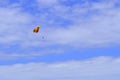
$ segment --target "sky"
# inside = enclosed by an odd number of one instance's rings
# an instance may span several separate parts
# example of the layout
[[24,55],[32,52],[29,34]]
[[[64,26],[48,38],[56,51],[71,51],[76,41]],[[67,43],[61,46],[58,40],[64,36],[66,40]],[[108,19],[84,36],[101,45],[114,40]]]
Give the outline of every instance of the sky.
[[[120,4],[119,0],[0,0],[0,58],[0,79],[3,80],[60,80],[120,80],[120,40]],[[39,33],[33,33],[33,29],[38,25],[41,27]]]

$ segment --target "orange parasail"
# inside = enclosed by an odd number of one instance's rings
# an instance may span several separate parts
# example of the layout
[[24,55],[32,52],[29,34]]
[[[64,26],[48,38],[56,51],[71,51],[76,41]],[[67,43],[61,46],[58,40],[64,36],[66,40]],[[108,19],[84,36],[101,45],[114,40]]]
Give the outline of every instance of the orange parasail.
[[33,30],[33,32],[38,33],[39,32],[40,26],[36,26]]

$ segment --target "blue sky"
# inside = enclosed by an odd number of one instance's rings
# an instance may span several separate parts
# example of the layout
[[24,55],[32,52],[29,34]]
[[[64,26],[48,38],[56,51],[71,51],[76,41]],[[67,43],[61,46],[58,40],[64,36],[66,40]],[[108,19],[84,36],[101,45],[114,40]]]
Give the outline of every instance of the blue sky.
[[[3,0],[5,1],[0,0],[0,27],[1,25],[0,34],[0,47],[1,45],[0,52],[0,79],[3,80],[41,80],[49,80],[47,79],[56,80],[100,80],[104,79],[107,80],[119,80],[120,68],[119,70],[120,64],[120,53],[119,55],[120,49],[120,23],[119,25],[120,17],[120,6],[119,0]],[[38,25],[42,26],[39,33],[33,33],[33,28]],[[41,38],[44,36],[44,39]]]

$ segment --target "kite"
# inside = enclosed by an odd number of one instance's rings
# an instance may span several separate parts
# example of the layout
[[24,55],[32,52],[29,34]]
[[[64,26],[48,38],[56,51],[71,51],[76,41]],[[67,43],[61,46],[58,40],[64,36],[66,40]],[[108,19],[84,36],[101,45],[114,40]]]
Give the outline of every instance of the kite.
[[40,28],[40,26],[36,26],[33,30],[34,33],[38,33]]

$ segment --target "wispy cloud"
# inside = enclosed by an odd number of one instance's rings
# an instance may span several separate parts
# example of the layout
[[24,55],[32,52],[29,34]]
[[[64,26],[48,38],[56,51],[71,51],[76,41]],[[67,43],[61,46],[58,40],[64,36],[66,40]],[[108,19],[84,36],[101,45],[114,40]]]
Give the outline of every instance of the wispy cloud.
[[29,60],[34,59],[38,59],[43,57],[43,55],[51,54],[52,56],[55,52],[56,54],[60,54],[64,53],[64,50],[63,50],[59,48],[60,49],[56,48],[56,49],[51,48],[47,48],[40,50],[42,49],[33,49],[35,48],[31,49],[33,48],[25,49],[23,49],[19,48],[21,49],[13,48],[5,48],[8,49],[13,49],[11,50],[5,51],[1,51],[0,54],[0,61],[4,60],[9,61],[22,59]]
[[[38,15],[36,16],[40,18],[38,19],[34,19],[36,18],[35,16],[31,16],[31,14],[27,12],[22,12],[22,7],[18,6],[18,8],[0,8],[0,16],[2,17],[0,21],[1,21],[1,38],[0,43],[4,43],[7,41],[6,40],[11,43],[12,42],[13,42],[16,40],[19,45],[23,45],[23,43],[25,47],[25,44],[31,46],[38,44],[37,46],[41,44],[53,45],[60,44],[70,46],[78,46],[82,47],[87,46],[97,46],[113,44],[119,44],[120,37],[119,36],[120,32],[119,25],[119,13],[120,13],[118,8],[114,7],[115,5],[115,1],[100,2],[96,2],[90,3],[86,1],[86,2],[80,5],[78,3],[71,6],[67,6],[63,4],[62,5],[60,1],[54,0],[49,2],[49,1],[38,0],[39,3],[42,4],[46,4],[46,3],[53,4],[57,4],[44,10],[45,11],[41,13],[37,13]],[[30,26],[26,24],[31,24],[32,21],[39,21],[42,26],[40,34],[34,35],[32,33],[33,25],[36,25],[32,23],[32,25]],[[43,40],[40,38],[41,35],[45,36],[45,41],[41,41]],[[50,27],[45,27],[45,26],[49,26]],[[45,5],[47,6],[49,4]],[[26,40],[25,38],[26,36]],[[31,42],[32,40],[32,44]]]
[[[43,23],[40,24],[47,24],[45,25],[50,27],[42,33],[44,34],[46,38],[46,42],[45,43],[52,45],[58,44],[70,46],[88,47],[95,46],[102,46],[114,44],[119,44],[120,37],[119,36],[120,32],[119,25],[119,7],[115,7],[116,5],[116,1],[118,0],[109,0],[111,1],[105,0],[107,1],[103,1],[93,2],[86,1],[83,3],[77,3],[71,6],[68,6],[63,3],[62,5],[60,1],[55,2],[56,5],[47,8],[39,17],[42,19]],[[67,0],[66,3],[69,3]],[[43,4],[46,2],[45,0]],[[51,4],[53,3],[48,3]],[[67,25],[64,24],[66,23]],[[54,27],[51,26],[56,26]],[[42,0],[38,0],[40,1]],[[40,8],[41,10],[41,7]],[[47,22],[44,22],[45,21]]]
[[100,80],[102,79],[115,80],[113,79],[118,80],[120,79],[119,73],[120,75],[120,68],[119,70],[120,64],[120,60],[119,58],[103,57],[97,57],[99,58],[95,58],[82,61],[72,61],[60,63],[36,63],[22,64],[18,64],[6,66],[0,66],[0,79],[5,80],[11,80],[15,79],[19,80],[23,79],[22,80],[30,79],[28,80],[39,80],[41,79],[46,80],[48,79],[57,80],[55,79],[60,80],[77,80],[81,79],[86,80]]
[[37,1],[40,5],[41,6],[47,6],[58,3],[58,0],[36,0],[36,3]]
[[31,16],[28,14],[22,11],[22,10],[19,6],[12,4],[10,6],[6,7],[0,7],[0,18],[1,16],[0,21],[0,27],[1,25],[0,33],[1,37],[0,35],[0,43],[3,44],[7,43],[7,44],[16,42],[17,40],[18,42],[19,44],[19,40],[20,42],[23,36],[24,38],[23,34],[24,36],[24,29],[27,29],[27,24],[28,26],[31,21]]
[[[110,0],[94,2],[89,2],[88,0],[84,2],[71,3],[67,0],[61,0],[63,1],[55,0],[36,0],[36,5],[34,2],[34,7],[30,6],[31,11],[32,9],[34,10],[32,14],[27,10],[25,11],[24,7],[25,8],[22,4],[21,6],[22,3],[14,3],[16,4],[11,3],[7,6],[1,6],[0,9],[0,37],[0,45],[9,47],[9,49],[12,49],[11,46],[20,46],[17,50],[19,54],[20,49],[37,48],[35,47],[40,48],[42,47],[47,48],[53,46],[62,48],[61,47],[61,46],[74,47],[80,48],[81,47],[91,47],[111,45],[120,43],[120,29],[119,25],[120,15],[119,7],[116,7],[116,1],[118,0]],[[33,34],[32,29],[39,24],[41,25],[40,33],[36,34]],[[31,51],[27,52],[31,55]],[[9,2],[3,2],[7,4]],[[44,36],[44,39],[42,39],[42,36]],[[14,51],[13,49],[13,53],[15,53]],[[33,53],[34,55],[34,51],[33,49]]]

